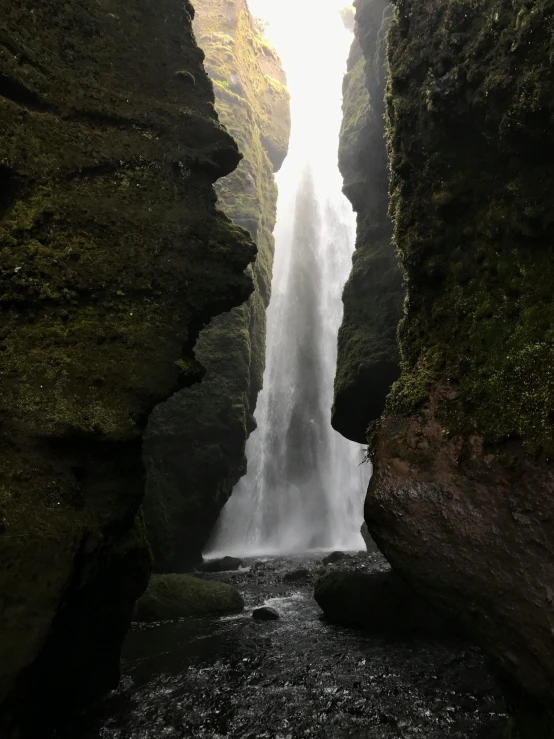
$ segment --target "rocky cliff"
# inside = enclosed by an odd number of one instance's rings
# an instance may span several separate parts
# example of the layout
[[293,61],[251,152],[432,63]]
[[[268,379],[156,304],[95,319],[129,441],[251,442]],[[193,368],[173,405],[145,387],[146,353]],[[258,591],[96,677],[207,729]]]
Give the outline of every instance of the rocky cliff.
[[[554,106],[553,1],[497,0],[417,3],[412,0],[398,1],[389,38],[390,81],[387,91],[388,141],[391,171],[391,208],[395,238],[408,292],[399,334],[403,371],[387,400],[386,412],[372,439],[374,471],[364,511],[370,531],[392,565],[441,610],[459,620],[488,651],[503,681],[512,714],[510,736],[535,739],[553,736],[554,674],[554,535],[553,336],[554,221],[550,196],[554,171],[554,141],[551,134]],[[358,2],[360,37],[371,32],[364,19],[375,1]]]
[[399,356],[396,338],[397,327],[401,316],[403,295],[402,277],[392,241],[392,227],[388,215],[388,169],[385,137],[384,100],[386,77],[385,39],[393,9],[387,0],[357,3],[357,27],[343,88],[343,122],[340,139],[339,164],[344,180],[344,191],[357,214],[357,236],[352,271],[343,293],[344,315],[338,338],[338,359],[332,422],[335,429],[351,440],[365,444],[368,424],[381,416],[388,391],[399,375]]
[[141,436],[151,409],[178,389],[198,380],[203,372],[192,351],[199,329],[210,317],[247,299],[253,282],[243,271],[255,256],[255,246],[247,234],[216,209],[213,181],[235,169],[241,157],[233,140],[218,123],[213,104],[213,92],[191,29],[192,6],[182,0],[116,2],[3,0],[0,4],[0,456],[0,733],[2,737],[46,737],[62,716],[117,684],[120,645],[130,621],[134,601],[146,586],[151,558],[139,509],[143,493]]
[[149,538],[154,552],[155,568],[163,572],[179,572],[198,561],[221,509],[229,497],[234,486],[246,470],[245,447],[248,436],[255,427],[253,415],[263,376],[265,358],[266,308],[269,303],[274,246],[272,233],[276,214],[277,192],[273,174],[281,165],[287,152],[290,129],[289,99],[279,58],[263,36],[245,0],[197,0],[194,28],[198,42],[206,54],[205,66],[214,84],[217,110],[222,121],[238,142],[244,158],[236,172],[217,183],[218,206],[249,231],[258,244],[258,260],[251,271],[256,290],[246,304],[212,321],[199,337],[195,355],[207,370],[202,384],[180,392],[156,409],[150,420],[145,441],[145,456],[148,475],[146,505]]

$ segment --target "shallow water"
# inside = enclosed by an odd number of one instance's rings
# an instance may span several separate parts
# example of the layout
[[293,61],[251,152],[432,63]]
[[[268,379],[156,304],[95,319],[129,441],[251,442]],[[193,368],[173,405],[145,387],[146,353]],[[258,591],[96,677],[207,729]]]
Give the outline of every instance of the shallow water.
[[[242,571],[209,576],[238,584],[248,606],[242,615],[209,619],[192,619],[135,627],[125,643],[122,684],[100,707],[96,716],[89,718],[82,739],[259,739],[296,739],[304,736],[322,739],[399,739],[414,737],[422,739],[500,739],[505,721],[503,702],[478,650],[465,644],[391,641],[326,623],[312,596],[312,585],[282,584],[283,572],[302,566],[317,574],[322,554],[303,557],[249,561]],[[254,622],[250,615],[253,607],[264,602],[275,607],[282,617],[276,622]],[[379,555],[357,555],[347,566],[372,570],[386,567]]]

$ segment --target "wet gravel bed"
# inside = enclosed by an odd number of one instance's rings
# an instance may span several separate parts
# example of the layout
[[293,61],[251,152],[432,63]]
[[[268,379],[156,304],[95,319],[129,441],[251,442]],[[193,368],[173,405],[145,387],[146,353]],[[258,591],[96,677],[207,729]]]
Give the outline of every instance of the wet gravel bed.
[[[506,720],[502,699],[478,649],[457,643],[388,640],[326,623],[312,597],[312,582],[322,568],[322,554],[299,557],[245,560],[245,567],[236,572],[202,575],[238,585],[246,601],[245,613],[230,617],[192,619],[135,627],[129,635],[124,650],[123,677],[119,688],[104,701],[79,737],[86,739],[295,739],[306,736],[321,739],[448,739],[500,739]],[[379,570],[387,568],[380,555],[359,554],[330,567]],[[273,606],[282,617],[277,621],[259,622],[251,618],[252,608],[262,604]],[[283,575],[296,568],[308,568],[311,576],[302,583],[283,583]]]

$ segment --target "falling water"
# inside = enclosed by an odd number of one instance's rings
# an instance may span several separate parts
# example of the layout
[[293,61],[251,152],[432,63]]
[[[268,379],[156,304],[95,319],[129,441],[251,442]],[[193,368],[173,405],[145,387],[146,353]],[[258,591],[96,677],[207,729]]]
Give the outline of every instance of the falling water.
[[328,548],[357,549],[364,547],[360,532],[363,499],[370,472],[361,447],[336,434],[330,424],[337,335],[342,317],[341,292],[350,270],[355,237],[355,215],[341,191],[342,181],[336,161],[341,120],[342,81],[352,37],[341,22],[339,12],[346,0],[250,0],[251,11],[269,22],[267,34],[282,56],[291,95],[292,133],[288,158],[277,178],[279,190],[275,261],[271,303],[268,312],[266,369],[256,411],[258,427],[247,444],[248,474],[238,483],[219,520],[210,551],[230,553],[269,553]]

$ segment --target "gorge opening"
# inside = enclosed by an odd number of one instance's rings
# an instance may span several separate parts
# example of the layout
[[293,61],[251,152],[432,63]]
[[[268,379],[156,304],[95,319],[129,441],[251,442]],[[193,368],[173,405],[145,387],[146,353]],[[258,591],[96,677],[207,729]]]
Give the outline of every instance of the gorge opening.
[[554,91],[553,36],[554,0],[353,0],[221,0],[47,0],[0,1],[0,541],[0,738],[11,739],[551,739],[554,734],[553,546],[554,456],[554,221],[552,207]]
[[342,181],[337,162],[340,127],[343,77],[353,36],[341,22],[342,0],[325,0],[314,7],[313,3],[288,4],[286,13],[278,0],[253,0],[250,11],[267,22],[266,34],[282,58],[291,97],[292,128],[288,156],[276,177],[279,190],[272,295],[268,311],[267,349],[264,379],[255,414],[258,426],[247,443],[248,474],[241,479],[223,510],[207,554],[253,554],[330,549],[359,550],[365,546],[360,533],[363,503],[371,466],[364,460],[364,448],[341,437],[331,426],[337,335],[342,316],[341,292],[350,271],[357,224],[350,204],[342,192]]

